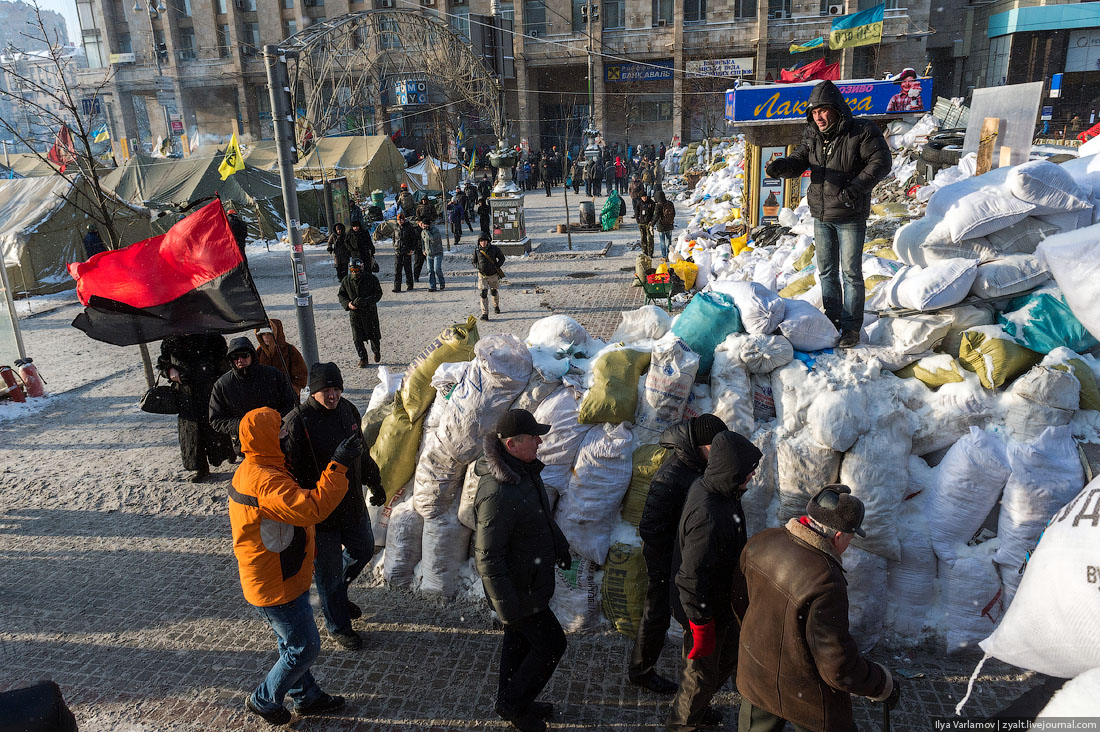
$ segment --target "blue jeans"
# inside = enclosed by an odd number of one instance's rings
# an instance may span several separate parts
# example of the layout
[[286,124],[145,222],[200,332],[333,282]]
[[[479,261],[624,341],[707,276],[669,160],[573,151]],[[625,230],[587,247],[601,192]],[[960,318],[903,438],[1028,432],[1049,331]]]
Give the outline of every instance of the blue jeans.
[[282,707],[285,696],[289,694],[297,705],[310,704],[323,694],[309,670],[320,652],[320,640],[307,591],[291,602],[269,607],[256,607],[257,612],[273,628],[278,640],[279,659],[269,672],[265,680],[252,694],[253,703],[262,711],[269,712]]
[[331,530],[317,526],[315,534],[315,579],[327,630],[331,633],[348,633],[353,629],[349,611],[348,588],[368,564],[375,551],[374,537],[368,514],[365,510],[358,523],[339,530]]
[[443,254],[436,255],[431,255],[427,257],[427,262],[429,270],[429,286],[433,289],[437,287],[442,288],[446,287],[442,269]]
[[[825,222],[815,220],[815,254],[825,313],[841,331],[859,331],[863,325],[865,290],[862,269],[862,259],[866,228],[866,221],[840,222]],[[843,279],[843,291],[841,285]]]
[[661,257],[667,261],[672,242],[672,232],[671,231],[663,231],[659,232]]

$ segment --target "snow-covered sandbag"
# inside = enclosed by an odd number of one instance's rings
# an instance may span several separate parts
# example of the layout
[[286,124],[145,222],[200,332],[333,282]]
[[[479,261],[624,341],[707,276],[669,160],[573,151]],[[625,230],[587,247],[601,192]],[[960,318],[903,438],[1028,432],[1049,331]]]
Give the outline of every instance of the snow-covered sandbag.
[[542,437],[542,443],[538,449],[538,458],[545,466],[541,474],[542,479],[548,490],[552,490],[557,494],[564,493],[568,486],[573,465],[579,448],[586,434],[593,426],[579,423],[579,409],[581,401],[581,392],[573,386],[565,385],[541,403],[533,414],[538,423],[551,425],[550,432]]
[[681,340],[673,336],[667,336],[654,344],[649,368],[642,381],[644,387],[638,402],[634,419],[635,426],[655,435],[650,444],[658,443],[661,432],[680,421],[699,367],[700,357]]
[[1029,215],[1037,208],[1036,204],[1021,200],[1002,188],[990,186],[970,193],[957,200],[944,215],[944,220],[950,230],[953,241],[958,242],[966,239],[980,237],[1011,226]]
[[[941,218],[965,196],[982,190],[987,187],[1003,187],[1012,168],[1006,166],[994,169],[980,176],[965,177],[938,187],[927,202],[926,215]],[[954,171],[957,176],[960,171],[955,167]],[[937,176],[944,175],[945,171],[941,171]]]
[[739,359],[740,344],[737,338],[738,334],[731,334],[715,351],[710,381],[713,404],[712,413],[724,421],[729,429],[746,436],[752,435],[754,424],[752,394],[749,374]]
[[777,495],[777,483],[776,435],[774,426],[767,426],[756,431],[751,437],[753,444],[762,452],[762,458],[746,491],[741,495],[741,503],[745,516],[747,533],[750,537],[767,526],[768,510]]
[[993,558],[999,543],[995,538],[975,546],[963,545],[958,548],[957,557],[950,563],[939,561],[938,568],[941,584],[941,604],[948,653],[974,647],[994,631],[1003,614],[1003,593],[999,576]]
[[899,353],[912,354],[922,353],[936,347],[948,333],[954,320],[950,315],[939,313],[923,313],[901,317],[883,317],[866,327],[867,344],[891,348]]
[[778,520],[783,524],[790,518],[804,515],[809,501],[824,485],[837,482],[839,474],[842,454],[817,443],[810,430],[805,429],[791,436],[777,436],[776,452],[779,495]]
[[[459,500],[458,517],[463,525],[472,530],[476,528],[476,515],[474,507],[474,502],[480,481],[475,472],[476,462],[472,462],[467,468],[464,477]],[[556,492],[549,503],[552,509],[556,498]]]
[[[788,339],[781,335],[746,334],[740,336],[736,342],[740,351],[739,358],[750,374],[765,374],[785,365],[793,359],[793,347]],[[726,342],[730,341],[731,335]]]
[[994,433],[972,427],[969,433],[954,444],[937,467],[933,483],[930,509],[931,523],[931,540],[937,557],[948,566],[956,559],[960,550],[975,534],[982,525],[999,498],[1008,478],[1009,470],[1004,444]]
[[402,379],[402,375],[398,374],[391,374],[386,366],[378,366],[377,372],[376,372],[379,382],[372,391],[366,410],[368,412],[374,409],[392,401],[394,396],[400,388]]
[[705,373],[709,371],[713,357],[714,350],[730,333],[739,332],[742,328],[739,312],[731,297],[718,292],[703,292],[694,296],[672,326],[672,331],[694,351],[700,355],[700,372]]
[[785,310],[784,301],[773,291],[755,282],[750,282],[731,280],[722,280],[711,283],[711,289],[731,296],[740,313],[741,321],[745,331],[751,334],[769,334],[775,331],[783,319]]
[[1043,259],[1033,254],[1014,254],[1008,256],[980,264],[970,291],[975,296],[986,299],[993,299],[1025,292],[1033,289],[1051,277]]
[[1091,669],[1100,667],[1100,594],[1097,590],[1096,558],[1100,552],[1100,478],[1094,480],[1055,513],[1032,554],[1015,596],[1000,626],[981,645],[982,650],[1004,662],[1056,677],[1071,678]]
[[527,385],[512,404],[511,409],[523,409],[533,412],[541,402],[562,386],[562,379],[570,368],[570,359],[566,357],[558,357],[560,354],[544,346],[528,347],[532,360],[532,373]]
[[1079,409],[1080,383],[1071,373],[1039,365],[1033,368],[1015,381],[1010,389],[1012,393],[1042,406],[1073,412]]
[[1032,160],[1013,167],[1007,178],[1007,188],[1016,198],[1036,205],[1036,214],[1046,214],[1078,210],[1090,207],[1089,200],[1090,192],[1083,190],[1068,172],[1060,166],[1047,160]]
[[771,379],[773,390],[773,401],[778,422],[790,433],[798,432],[805,423],[806,411],[812,402],[814,391],[808,384],[811,373],[802,361],[793,360],[789,364],[772,372]]
[[1043,258],[1062,292],[1066,302],[1078,320],[1094,337],[1100,337],[1100,223],[1086,228],[1053,236],[1043,241],[1037,250]]
[[939,231],[944,232],[943,239],[950,240],[949,232],[940,218],[926,216],[907,223],[895,230],[892,248],[901,262],[908,265],[925,266],[927,263],[922,245],[932,237],[932,233],[939,225]]
[[929,533],[929,518],[925,510],[930,503],[930,486],[934,473],[920,457],[910,456],[908,493],[899,510],[897,524],[900,547],[900,560],[888,563],[888,605],[887,626],[901,638],[914,639],[929,623],[929,613],[936,601],[936,560]]
[[458,515],[458,505],[452,505],[450,510],[437,517],[424,519],[422,533],[422,560],[420,565],[422,576],[420,586],[422,592],[438,595],[448,599],[454,596],[458,588],[458,578],[459,572],[469,556],[469,549],[471,530],[460,522]]
[[713,408],[713,399],[710,390],[709,384],[704,384],[696,383],[692,388],[692,392],[685,407],[683,417],[685,420],[700,416],[703,414],[711,413]]
[[1100,697],[1100,666],[1076,676],[1059,689],[1036,717],[1036,721],[1051,720],[1051,727],[1057,727],[1065,724],[1066,720],[1075,718],[1082,719],[1095,716],[1097,708],[1097,701]]
[[852,489],[852,494],[862,500],[865,509],[864,526],[867,537],[854,536],[853,544],[865,550],[894,561],[900,560],[900,547],[897,535],[897,514],[908,489],[908,467],[912,432],[905,410],[899,407],[886,413],[871,425],[869,430],[858,438],[850,450],[846,452],[840,467],[840,481]]
[[1015,254],[1029,254],[1034,253],[1040,242],[1058,232],[1058,227],[1044,220],[1030,216],[1010,227],[989,234],[986,238],[990,245],[1002,255]]
[[943,310],[939,314],[951,315],[953,319],[951,326],[940,344],[940,352],[954,356],[958,356],[963,331],[975,326],[991,325],[996,318],[992,308],[969,305],[960,305],[955,307]]
[[414,475],[413,506],[421,516],[427,518],[441,515],[447,511],[460,492],[464,481],[467,462],[458,462],[444,446],[438,432],[430,432],[425,435]]
[[977,374],[982,385],[988,389],[995,389],[1009,382],[1042,360],[1043,354],[1022,346],[1006,333],[1000,325],[970,327],[961,334],[959,350],[959,361],[961,365]]
[[968,294],[975,278],[977,267],[977,261],[968,259],[950,259],[934,262],[923,268],[911,267],[901,270],[888,285],[887,297],[890,306],[925,311],[935,310],[957,304]]
[[794,349],[806,352],[821,350],[835,346],[839,336],[836,328],[825,314],[812,305],[804,301],[793,299],[785,299],[785,312],[784,319],[779,326],[780,333],[788,339]]
[[611,337],[611,342],[622,342],[630,344],[642,341],[659,339],[667,333],[671,326],[671,316],[663,309],[655,305],[645,305],[634,310],[622,312],[620,323]]
[[618,521],[619,507],[630,482],[632,466],[632,437],[630,429],[625,425],[602,424],[595,427],[587,434],[578,451],[568,487],[561,496],[555,511],[555,517],[572,550],[583,557],[599,564],[604,563],[611,541],[611,534]]
[[1011,301],[998,319],[1007,334],[1026,347],[1043,354],[1060,347],[1066,347],[1079,353],[1089,351],[1100,343],[1075,316],[1062,291],[1055,287],[1046,287],[1021,296]]
[[555,566],[555,589],[550,601],[550,609],[566,632],[586,632],[598,629],[600,618],[600,581],[602,574],[595,563],[574,554],[570,570],[562,570]]
[[578,350],[583,351],[588,348],[588,333],[577,321],[567,315],[551,315],[535,321],[531,326],[526,341],[529,346],[543,346],[562,353],[572,353]]
[[817,443],[839,452],[844,452],[853,447],[859,437],[869,429],[866,400],[862,390],[858,388],[829,390],[816,395],[807,412],[807,424]]
[[1075,496],[1084,485],[1084,474],[1070,428],[1063,426],[1046,428],[1033,443],[1022,443],[1010,439],[1006,449],[1010,474],[1002,496],[998,524],[999,547],[994,559],[1000,569],[1006,604],[1012,600],[1020,581],[1020,569],[1027,555],[1034,547],[1047,523],[1055,512]]
[[849,630],[861,654],[867,654],[877,645],[881,637],[887,610],[887,561],[884,557],[852,546],[841,557],[847,582]]
[[1028,442],[1037,439],[1042,432],[1049,427],[1058,427],[1070,424],[1073,416],[1072,411],[1044,405],[1015,393],[1009,392],[1002,395],[999,406],[1001,417],[1006,435],[1017,441]]
[[397,587],[411,586],[414,578],[414,570],[422,556],[422,539],[424,520],[414,508],[411,500],[405,500],[393,507],[389,520],[386,536],[386,548],[383,561],[383,577],[388,584]]

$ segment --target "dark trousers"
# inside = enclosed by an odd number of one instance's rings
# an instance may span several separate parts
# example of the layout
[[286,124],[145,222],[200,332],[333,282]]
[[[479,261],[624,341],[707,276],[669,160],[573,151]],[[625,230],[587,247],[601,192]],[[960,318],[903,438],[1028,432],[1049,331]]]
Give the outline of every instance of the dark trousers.
[[419,282],[423,269],[425,263],[426,257],[422,249],[417,249],[414,254],[414,258],[413,267],[416,281]]
[[716,641],[714,653],[704,658],[687,659],[693,644],[691,629],[685,629],[682,657],[684,666],[678,690],[673,700],[666,728],[672,732],[690,732],[700,728],[705,711],[714,695],[731,677],[736,670],[739,638],[739,623],[734,619],[716,623]]
[[628,673],[630,680],[638,680],[653,673],[665,643],[665,638],[671,622],[669,564],[669,557],[660,557],[656,551],[643,544],[643,552],[647,566],[648,584],[641,619],[632,652]]
[[[457,245],[460,241],[462,233],[462,221],[461,219],[452,223],[452,230],[454,237],[454,243]],[[419,280],[420,269],[417,272],[417,277]]]
[[350,261],[347,255],[343,255],[337,254],[335,257],[335,265],[338,283],[342,282],[347,275]]
[[481,216],[480,221],[481,233],[491,237],[492,234],[492,229],[491,220],[489,216]]
[[647,256],[652,257],[653,255],[654,240],[653,235],[653,226],[650,224],[639,224],[639,228],[641,237],[641,246],[642,250]]
[[406,284],[411,289],[413,285],[413,277],[412,256],[411,252],[397,252],[395,258],[394,291],[400,290],[402,285],[402,272],[404,272]]
[[552,195],[551,192],[551,182],[549,178],[544,178],[544,186],[545,192],[548,197]]
[[572,186],[575,194],[579,194],[579,190],[581,181],[579,177],[574,176],[572,180]]
[[[358,521],[336,530],[318,527],[315,533],[315,578],[327,629],[332,633],[349,633],[352,629],[348,592],[348,588],[368,564],[375,551],[374,538],[369,516],[365,510]],[[359,358],[366,358],[365,349]]]
[[[755,706],[746,699],[742,698],[738,719],[738,732],[783,732],[787,721],[765,710]],[[806,728],[790,723],[795,732],[810,732]]]
[[497,697],[498,705],[511,712],[524,713],[547,684],[566,649],[566,640],[564,632],[553,613],[548,608],[537,613],[505,624],[501,649]]

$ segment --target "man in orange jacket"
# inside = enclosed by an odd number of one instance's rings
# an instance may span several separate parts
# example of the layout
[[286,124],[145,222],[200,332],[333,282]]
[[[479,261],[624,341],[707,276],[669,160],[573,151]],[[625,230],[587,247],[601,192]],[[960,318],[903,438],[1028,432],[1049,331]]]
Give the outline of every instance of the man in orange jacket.
[[309,601],[314,559],[314,525],[324,519],[340,502],[348,489],[347,466],[358,460],[365,446],[358,432],[338,445],[314,490],[302,489],[285,467],[286,460],[280,446],[281,418],[276,410],[265,407],[250,411],[240,420],[240,442],[245,457],[229,488],[229,511],[241,584],[245,598],[270,625],[278,638],[279,659],[256,690],[246,698],[245,708],[272,724],[287,724],[292,715],[283,705],[283,698],[289,694],[300,717],[335,711],[343,707],[344,698],[323,693],[308,670],[320,651],[320,638]]

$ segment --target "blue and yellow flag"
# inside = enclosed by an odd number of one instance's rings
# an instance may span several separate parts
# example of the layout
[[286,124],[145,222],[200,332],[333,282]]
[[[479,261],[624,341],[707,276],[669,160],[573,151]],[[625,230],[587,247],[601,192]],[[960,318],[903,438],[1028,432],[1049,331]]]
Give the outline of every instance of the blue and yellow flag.
[[237,138],[236,133],[233,133],[225,154],[224,158],[218,169],[223,182],[231,175],[246,168]]
[[110,134],[106,123],[100,129],[94,132],[93,143],[99,143],[104,142],[110,139]]
[[468,168],[468,172],[471,176],[475,170],[477,158],[477,153],[475,149],[471,155],[471,156]]
[[804,43],[794,42],[791,43],[789,49],[789,53],[793,54],[816,50],[822,50],[825,44],[824,37],[820,36]]
[[880,43],[882,39],[884,12],[885,5],[882,3],[872,8],[836,18],[832,21],[828,47],[832,50]]

